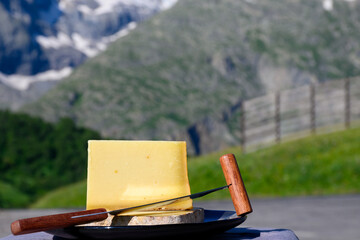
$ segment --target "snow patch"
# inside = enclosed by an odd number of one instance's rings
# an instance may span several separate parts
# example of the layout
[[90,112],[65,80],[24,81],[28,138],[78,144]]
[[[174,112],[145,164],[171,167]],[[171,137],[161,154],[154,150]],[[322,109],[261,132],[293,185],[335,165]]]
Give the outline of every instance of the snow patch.
[[131,30],[135,29],[137,25],[135,22],[132,22],[127,25],[127,27],[120,30],[114,34],[109,36],[104,37],[97,41],[85,38],[78,33],[74,33],[70,36],[66,35],[65,33],[59,32],[56,37],[52,36],[48,37],[44,36],[37,36],[36,39],[40,45],[44,48],[51,48],[58,49],[62,47],[71,47],[83,53],[88,57],[93,57],[102,51],[106,50],[108,44],[115,41],[120,38],[127,35]]
[[99,15],[108,13],[113,11],[113,8],[122,3],[127,1],[119,0],[96,0],[99,6],[98,8],[94,9],[94,14]]
[[115,6],[122,5],[132,6],[130,5],[139,6],[149,9],[156,9],[158,6],[161,10],[165,10],[169,8],[174,5],[177,1],[178,0],[160,0],[162,1],[156,0],[151,0],[153,1],[145,0],[96,0],[99,6],[98,8],[94,9],[94,14],[99,15],[107,13],[112,12]]
[[[322,1],[323,9],[327,11],[332,11],[334,8],[334,1],[332,0],[324,0]],[[355,0],[344,0],[342,1],[350,3],[355,2]]]
[[52,36],[48,36],[50,37],[40,35],[36,37],[37,42],[43,47],[46,48],[53,48],[57,49],[64,46],[69,46],[73,45],[72,42],[72,41],[69,36],[64,33],[60,32],[59,32],[56,37]]
[[15,74],[11,75],[7,75],[0,73],[0,81],[10,87],[14,88],[18,90],[23,91],[27,90],[32,83],[36,82],[53,81],[57,81],[62,79],[70,75],[72,71],[72,67],[67,67],[60,70],[51,70],[34,75],[30,76],[20,75]]
[[329,11],[333,10],[333,0],[323,0],[323,8],[328,11]]
[[97,55],[99,51],[98,50],[96,47],[97,46],[93,46],[92,41],[83,37],[79,34],[77,33],[73,33],[71,36],[71,37],[73,41],[73,47],[81,52],[82,52],[89,57],[93,57]]
[[127,27],[110,36],[102,38],[102,42],[105,44],[108,44],[115,41],[120,38],[126,36],[130,31],[135,29],[137,25],[137,23],[136,22],[132,22],[128,24]]
[[177,0],[165,0],[167,1],[162,1],[162,4],[161,2],[160,8],[162,11],[167,10],[169,9],[177,3]]
[[93,9],[92,9],[86,5],[79,5],[77,9],[79,9],[77,10],[81,12],[81,13],[89,15],[93,13]]
[[[82,13],[88,15],[100,15],[109,13],[113,12],[115,7],[120,6],[140,6],[144,8],[151,9],[155,9],[159,8],[161,10],[166,10],[172,7],[178,0],[120,0],[95,0],[98,6],[95,8],[91,8],[84,4],[80,4],[76,6],[77,10]],[[61,10],[66,12],[67,9],[71,9],[77,4],[70,0],[59,0],[59,7]]]
[[[37,42],[44,48],[49,48],[58,49],[62,47],[71,47],[83,53],[88,57],[94,57],[100,52],[106,49],[108,44],[126,35],[137,26],[135,22],[130,22],[127,27],[122,29],[110,36],[106,36],[98,40],[89,39],[84,37],[78,33],[73,33],[70,35],[60,32],[55,36],[42,36],[40,35],[36,37]],[[175,4],[177,3],[177,0],[109,0],[95,0],[97,7],[93,9],[84,4],[75,5],[78,4],[72,0],[59,0],[59,8],[65,12],[76,6],[77,11],[87,15],[99,15],[108,13],[113,11],[115,7],[120,5],[127,6],[140,6],[145,9],[158,9],[162,11],[169,9]]]
[[60,10],[65,11],[67,7],[68,8],[70,7],[73,6],[74,2],[73,4],[73,0],[60,0],[58,4]]

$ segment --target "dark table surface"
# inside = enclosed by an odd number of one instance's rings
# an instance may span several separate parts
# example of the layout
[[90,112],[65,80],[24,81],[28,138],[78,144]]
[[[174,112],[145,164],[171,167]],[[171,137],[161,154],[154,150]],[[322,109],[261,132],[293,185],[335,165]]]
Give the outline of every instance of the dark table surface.
[[[291,230],[285,229],[268,229],[246,228],[234,228],[224,233],[211,236],[205,239],[213,239],[226,240],[231,239],[235,240],[236,239],[243,240],[247,239],[256,240],[298,240],[297,236]],[[36,233],[28,234],[18,236],[10,235],[6,237],[0,239],[1,240],[62,240],[62,238],[54,237],[53,235],[43,232]]]

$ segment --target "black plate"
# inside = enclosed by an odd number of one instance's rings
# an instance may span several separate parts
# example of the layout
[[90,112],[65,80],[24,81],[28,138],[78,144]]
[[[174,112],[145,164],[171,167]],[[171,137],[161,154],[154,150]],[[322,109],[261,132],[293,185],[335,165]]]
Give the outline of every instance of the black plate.
[[209,210],[204,210],[205,218],[203,223],[178,224],[138,226],[124,226],[106,227],[94,226],[72,227],[46,231],[51,234],[52,234],[58,238],[68,238],[75,239],[73,238],[100,239],[135,239],[164,238],[171,237],[171,239],[178,238],[182,238],[187,236],[192,237],[199,235],[203,236],[217,234],[215,233],[220,233],[235,227],[242,223],[246,220],[246,216],[237,216],[235,212],[231,211]]

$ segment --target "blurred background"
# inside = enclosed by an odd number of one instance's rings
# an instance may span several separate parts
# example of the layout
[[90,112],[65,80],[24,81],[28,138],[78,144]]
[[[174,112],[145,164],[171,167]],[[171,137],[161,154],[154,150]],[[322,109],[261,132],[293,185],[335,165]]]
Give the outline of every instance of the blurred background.
[[[250,197],[255,199],[289,197],[359,196],[360,184],[360,2],[353,0],[274,0],[270,1],[250,0],[132,0],[1,0],[0,6],[0,208],[85,208],[86,191],[87,139],[171,140],[186,140],[188,149],[189,161],[189,175],[192,193],[221,185],[225,182],[218,160],[223,153],[235,152]],[[228,192],[219,192],[207,198],[212,200],[229,199]]]

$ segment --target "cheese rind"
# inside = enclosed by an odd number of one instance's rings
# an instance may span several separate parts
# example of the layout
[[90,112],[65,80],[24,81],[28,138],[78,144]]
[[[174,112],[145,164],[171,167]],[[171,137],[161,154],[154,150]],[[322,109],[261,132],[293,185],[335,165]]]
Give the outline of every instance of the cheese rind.
[[144,225],[153,225],[172,224],[195,223],[200,223],[204,221],[204,210],[201,208],[194,208],[193,210],[177,211],[157,211],[141,212],[131,213],[134,215],[119,215],[115,216],[109,215],[109,217],[102,221],[90,223],[81,226],[121,226]]
[[[111,210],[125,208],[168,199],[190,194],[190,188],[187,171],[186,143],[174,141],[130,141],[108,140],[90,140],[88,143],[88,161],[87,196],[87,209],[93,209],[102,207]],[[192,208],[192,200],[186,200],[160,208],[168,210],[184,210]]]

